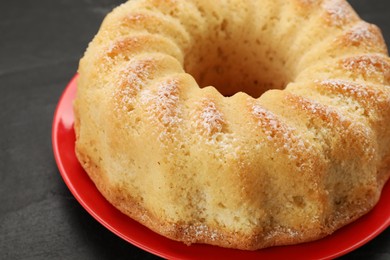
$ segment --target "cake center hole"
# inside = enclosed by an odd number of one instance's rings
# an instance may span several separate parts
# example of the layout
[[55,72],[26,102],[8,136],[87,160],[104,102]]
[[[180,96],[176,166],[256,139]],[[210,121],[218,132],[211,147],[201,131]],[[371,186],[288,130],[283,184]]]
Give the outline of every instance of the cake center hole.
[[286,65],[286,61],[281,57],[286,57],[283,52],[279,50],[275,43],[268,43],[267,38],[250,34],[244,35],[238,30],[230,28],[222,20],[218,34],[213,31],[208,33],[205,39],[199,39],[200,43],[193,46],[186,57],[184,65],[187,72],[193,75],[200,87],[213,86],[224,96],[231,96],[239,92],[244,92],[256,99],[269,89],[284,89],[287,84],[291,81],[291,74]]

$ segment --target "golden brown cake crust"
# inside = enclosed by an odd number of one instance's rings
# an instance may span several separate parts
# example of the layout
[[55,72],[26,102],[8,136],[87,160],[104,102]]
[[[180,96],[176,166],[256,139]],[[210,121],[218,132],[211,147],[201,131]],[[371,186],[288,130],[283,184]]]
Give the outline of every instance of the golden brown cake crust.
[[383,186],[390,176],[390,61],[384,41],[378,28],[361,20],[345,0],[298,0],[286,1],[132,0],[117,8],[107,16],[80,63],[77,96],[74,106],[77,158],[104,197],[123,213],[162,235],[188,244],[204,243],[225,247],[252,250],[273,246],[294,244],[319,239],[364,215],[378,202]]

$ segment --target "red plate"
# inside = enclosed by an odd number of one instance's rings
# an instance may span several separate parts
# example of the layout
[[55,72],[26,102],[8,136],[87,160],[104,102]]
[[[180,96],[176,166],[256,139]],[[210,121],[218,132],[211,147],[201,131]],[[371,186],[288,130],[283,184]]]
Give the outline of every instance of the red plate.
[[369,213],[353,223],[339,230],[326,238],[313,242],[290,246],[275,247],[256,251],[244,251],[199,244],[187,246],[182,243],[171,240],[157,234],[118,211],[101,195],[78,162],[75,156],[74,149],[75,137],[73,127],[74,118],[72,107],[72,103],[75,96],[77,74],[71,81],[65,90],[58,104],[54,117],[52,132],[52,139],[54,154],[60,172],[67,186],[82,206],[98,221],[114,233],[125,240],[147,251],[162,257],[172,259],[214,259],[222,256],[226,259],[311,259],[329,259],[341,256],[363,245],[385,230],[390,224],[390,203],[386,203],[386,198],[390,199],[390,183],[385,186],[380,200],[376,207]]

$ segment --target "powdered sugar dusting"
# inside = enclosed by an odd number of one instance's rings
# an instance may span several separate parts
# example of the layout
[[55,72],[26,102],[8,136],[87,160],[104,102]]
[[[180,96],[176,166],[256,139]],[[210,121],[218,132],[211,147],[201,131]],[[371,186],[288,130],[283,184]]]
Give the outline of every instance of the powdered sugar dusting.
[[218,108],[215,102],[212,98],[206,97],[195,103],[197,107],[191,111],[190,115],[191,119],[190,121],[194,129],[196,129],[196,132],[201,133],[205,137],[204,140],[206,144],[214,146],[216,149],[225,154],[223,157],[225,160],[227,152],[232,158],[236,158],[240,150],[242,149],[234,133],[231,132],[227,129],[223,129],[226,125],[226,120],[222,112]]
[[140,93],[140,97],[139,99],[141,103],[141,104],[146,105],[153,100],[154,97],[153,92],[149,89],[143,89]]
[[[342,135],[349,136],[348,139],[356,139],[363,148],[365,152],[360,156],[364,156],[370,159],[373,158],[374,153],[375,149],[372,147],[372,143],[369,142],[370,130],[367,126],[358,121],[353,121],[344,114],[342,110],[340,105],[337,106],[341,109],[336,109],[330,106],[324,105],[312,100],[307,99],[299,96],[292,95],[288,97],[288,98],[295,107],[311,115],[312,118],[317,118],[323,121],[326,125],[321,127],[328,129],[332,129],[332,131],[337,131],[337,135]],[[320,130],[317,134],[323,135],[322,139],[323,138],[329,138],[329,136],[324,136]]]
[[275,133],[274,135],[275,130],[283,129],[284,127],[281,126],[278,120],[276,120],[273,114],[272,114],[267,110],[257,105],[253,105],[253,113],[256,117],[260,119],[265,119],[259,121],[260,126],[264,126],[265,128],[263,129],[266,135],[266,138],[270,141],[272,141],[275,135]]
[[348,96],[353,96],[360,99],[363,98],[370,98],[371,96],[369,92],[368,87],[362,83],[358,84],[344,80],[336,79],[326,79],[328,80],[319,81],[315,82],[322,86],[326,87],[329,89],[343,93],[350,95]]
[[140,103],[144,106],[149,119],[149,120],[153,121],[157,121],[161,127],[154,127],[152,128],[158,136],[158,139],[163,143],[172,142],[176,138],[173,131],[182,120],[180,117],[181,111],[179,104],[179,80],[175,79],[169,79],[158,83],[155,90],[148,89],[144,89],[140,94]]
[[204,239],[209,239],[213,241],[219,238],[220,238],[220,234],[215,231],[210,229],[207,225],[203,224],[199,224],[195,225],[189,225],[185,228],[184,229],[185,236],[190,237],[196,241],[191,242],[204,241]]
[[276,238],[277,237],[284,236],[288,235],[287,236],[291,238],[301,236],[301,234],[297,231],[287,227],[282,227],[280,226],[273,229],[273,230],[266,234],[264,238],[267,240],[272,240]]
[[116,82],[114,82],[115,86],[115,90],[113,93],[116,104],[115,109],[119,111],[124,111],[131,112],[133,108],[136,101],[136,97],[138,93],[145,85],[148,78],[150,78],[150,73],[156,69],[152,59],[147,59],[143,60],[132,62],[127,66],[121,69],[118,74]]
[[368,86],[363,83],[356,83],[348,81],[337,79],[327,79],[329,80],[317,81],[316,83],[318,88],[326,89],[328,93],[332,93],[338,97],[338,102],[342,101],[345,105],[341,107],[345,108],[349,111],[360,116],[367,117],[367,115],[371,115],[376,114],[376,116],[386,111],[390,103],[390,98],[389,94],[386,94],[382,89]]
[[216,133],[217,133],[221,132],[224,124],[224,119],[222,114],[216,107],[215,103],[212,101],[206,99],[199,102],[203,109],[200,114],[200,120],[197,120],[197,124],[201,126],[204,130],[206,134],[210,136]]
[[327,15],[326,17],[326,21],[331,25],[336,26],[341,26],[351,17],[351,13],[349,9],[347,4],[345,2],[338,0],[328,0],[324,2],[323,7],[326,11]]
[[380,80],[380,83],[384,83],[386,84],[389,79],[390,81],[390,66],[389,62],[385,57],[378,55],[365,55],[363,56],[358,56],[347,58],[341,61],[342,67],[347,70],[356,73],[360,73],[367,81],[367,77],[371,79],[375,77],[376,79]]
[[180,110],[178,106],[177,106],[179,98],[178,96],[179,94],[178,81],[174,79],[160,83],[158,87],[157,94],[152,98],[153,102],[150,107],[150,112],[165,126],[171,126],[176,124],[182,120],[179,117]]
[[325,122],[326,122],[330,125],[334,125],[337,122],[341,123],[345,123],[350,122],[343,115],[339,113],[334,109],[328,106],[323,105],[313,100],[307,99],[300,96],[291,95],[286,98],[290,100],[294,107],[299,108],[299,110],[304,111],[320,119]]
[[[177,141],[177,133],[176,131],[179,123],[182,122],[181,113],[181,106],[179,105],[180,83],[179,79],[168,79],[157,83],[148,85],[148,87],[141,89],[138,96],[137,105],[140,109],[140,113],[143,113],[141,121],[147,123],[143,125],[149,125],[148,129],[154,134],[161,143],[160,144],[164,147],[167,145]],[[171,152],[168,156],[172,156]]]
[[276,148],[276,152],[282,152],[287,153],[289,158],[293,160],[299,159],[298,154],[305,150],[310,149],[308,145],[299,136],[295,131],[295,129],[284,124],[271,112],[265,109],[258,105],[254,105],[252,108],[252,113],[257,119],[260,127],[264,133],[267,140],[273,143]]
[[355,45],[361,44],[363,42],[371,42],[375,41],[377,37],[375,33],[372,30],[370,25],[362,22],[363,23],[359,23],[352,28],[350,32],[347,33],[347,36],[350,42]]

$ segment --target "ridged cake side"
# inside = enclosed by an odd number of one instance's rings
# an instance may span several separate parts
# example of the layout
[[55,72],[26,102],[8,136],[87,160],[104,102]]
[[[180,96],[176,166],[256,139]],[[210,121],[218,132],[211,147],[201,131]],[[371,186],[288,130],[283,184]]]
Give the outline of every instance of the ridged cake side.
[[207,243],[219,246],[253,250],[270,246],[292,244],[318,239],[353,221],[370,210],[378,201],[382,187],[390,174],[390,62],[384,41],[378,28],[361,20],[344,0],[308,0],[218,1],[132,0],[120,6],[107,16],[80,63],[77,95],[75,106],[76,153],[82,165],[105,197],[122,212],[164,236],[187,243]]

